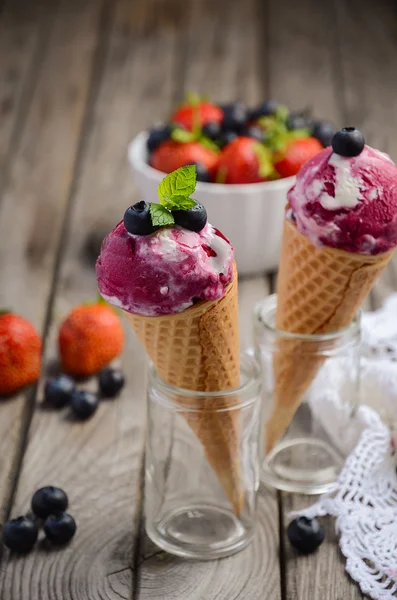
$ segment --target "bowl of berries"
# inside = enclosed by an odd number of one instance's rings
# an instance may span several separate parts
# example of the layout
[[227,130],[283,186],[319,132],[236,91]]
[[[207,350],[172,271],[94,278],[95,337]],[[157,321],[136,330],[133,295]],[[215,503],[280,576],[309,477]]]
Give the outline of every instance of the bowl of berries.
[[286,107],[275,102],[266,102],[252,109],[239,102],[220,105],[192,96],[172,114],[168,122],[138,134],[129,145],[128,158],[136,178],[142,200],[149,202],[157,197],[157,187],[164,175],[188,164],[196,164],[198,182],[194,199],[206,206],[210,222],[216,223],[227,236],[233,240],[239,273],[245,275],[275,270],[278,265],[287,192],[294,183],[296,175],[303,163],[329,144],[336,127],[328,121],[313,120],[307,111],[292,112]]

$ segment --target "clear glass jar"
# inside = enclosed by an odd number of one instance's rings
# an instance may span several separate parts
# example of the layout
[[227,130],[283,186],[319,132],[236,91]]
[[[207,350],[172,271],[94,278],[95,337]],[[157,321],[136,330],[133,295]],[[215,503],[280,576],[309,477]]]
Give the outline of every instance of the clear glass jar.
[[256,496],[259,485],[261,412],[262,394],[260,370],[254,358],[244,354],[241,358],[241,387],[228,391],[211,393],[184,390],[167,384],[158,375],[153,365],[149,368],[148,403],[148,423],[145,486],[145,505],[146,531],[151,540],[164,550],[183,557],[203,559],[211,559],[230,555],[244,548],[253,538],[256,514]]
[[339,331],[315,335],[302,335],[276,330],[275,324],[278,295],[274,294],[257,304],[254,311],[255,355],[261,366],[264,387],[262,461],[261,478],[263,482],[284,491],[312,494],[321,493],[332,489],[347,454],[351,449],[351,431],[352,417],[358,401],[359,392],[360,344],[360,315],[356,316],[351,325]]

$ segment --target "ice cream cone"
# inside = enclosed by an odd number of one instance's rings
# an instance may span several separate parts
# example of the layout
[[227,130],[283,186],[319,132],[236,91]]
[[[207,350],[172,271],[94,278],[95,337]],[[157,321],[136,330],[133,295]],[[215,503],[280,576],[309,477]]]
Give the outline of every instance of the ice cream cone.
[[[231,389],[238,387],[240,380],[238,325],[238,305],[237,272],[234,265],[234,278],[221,299],[213,302],[202,301],[179,313],[165,316],[147,317],[126,313],[126,317],[140,340],[162,379],[172,385],[188,390],[213,392]],[[239,411],[234,410],[214,412],[214,406],[200,406],[199,412],[187,412],[182,414],[202,444],[208,461],[214,470],[237,514],[242,511],[243,501],[239,457]],[[227,399],[221,399],[222,407],[228,408]]]
[[[386,253],[370,256],[327,247],[315,247],[306,237],[301,234],[293,223],[287,220],[285,222],[278,280],[276,326],[278,330],[301,334],[322,334],[337,331],[349,325],[380,274],[392,256],[393,250]],[[280,340],[273,360],[274,376],[274,394],[275,402],[271,416],[266,425],[266,451],[269,453],[287,429],[307,389],[315,377],[323,361],[313,346],[310,354],[303,352],[303,341],[285,338]]]

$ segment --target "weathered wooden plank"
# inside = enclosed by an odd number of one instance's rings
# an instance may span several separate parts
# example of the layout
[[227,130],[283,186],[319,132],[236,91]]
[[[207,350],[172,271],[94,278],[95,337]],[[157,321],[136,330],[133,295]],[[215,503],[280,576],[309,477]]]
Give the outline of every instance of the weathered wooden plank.
[[[291,3],[286,0],[268,0],[269,70],[269,82],[271,97],[286,103],[291,108],[310,106],[315,116],[329,118],[337,124],[343,124],[344,120],[343,103],[340,98],[342,91],[335,73],[336,50],[335,16],[330,5],[321,4],[312,0],[305,0],[299,3]],[[345,574],[343,565],[333,531],[334,523],[327,521],[327,541],[316,554],[309,557],[300,557],[290,546],[284,534],[281,556],[285,598],[289,600],[304,599],[318,596],[319,588],[324,599],[345,598],[361,598],[360,593]],[[284,521],[289,511],[298,509],[310,503],[310,498],[302,498],[296,495],[279,494],[281,513]]]
[[54,6],[46,2],[40,2],[28,3],[24,0],[8,0],[3,7],[0,20],[0,191],[4,184],[6,165],[10,164],[15,146],[17,145],[19,136],[22,131],[27,114],[26,110],[34,88],[37,67],[46,44],[49,38],[48,29],[52,22],[55,13]]
[[[3,195],[0,219],[0,305],[10,307],[33,321],[39,331],[43,329],[52,282],[52,273],[77,150],[89,85],[92,62],[96,45],[100,4],[92,1],[83,3],[75,1],[55,4],[54,23],[49,32],[47,51],[35,74],[35,85],[31,103],[25,108],[27,112],[24,130],[14,154],[8,183]],[[0,405],[0,520],[2,520],[11,488],[10,481],[15,463],[18,459],[24,426],[25,394]]]
[[230,102],[236,100],[241,100],[254,104],[264,98],[265,70],[262,52],[264,44],[263,31],[261,27],[262,9],[260,1],[251,0],[242,6],[239,1],[219,0],[213,2],[209,0],[191,0],[191,17],[187,34],[187,43],[184,49],[183,89],[187,92],[192,91],[205,95],[219,102]]
[[315,117],[332,119],[336,124],[343,124],[339,98],[340,91],[334,78],[334,64],[335,58],[333,50],[334,36],[332,9],[329,4],[325,5],[311,0],[306,0],[296,3],[285,0],[267,0],[266,34],[268,38],[267,56],[269,91],[272,98],[284,103],[292,109],[311,108]]
[[[144,395],[146,358],[133,333],[127,330],[127,345],[123,360],[128,383],[121,396],[115,401],[103,402],[95,416],[85,424],[71,423],[66,414],[49,412],[36,407],[12,513],[17,514],[24,510],[34,489],[48,482],[64,487],[70,495],[71,511],[79,524],[76,537],[70,547],[60,552],[35,551],[23,560],[14,561],[5,554],[0,593],[7,591],[7,600],[21,600],[21,581],[25,597],[31,600],[84,600],[130,598],[133,591],[135,546],[140,514],[140,476],[144,437]],[[65,247],[59,272],[46,356],[48,362],[56,355],[56,335],[59,322],[72,305],[96,296],[95,270],[84,259],[83,255],[87,234],[103,222],[113,225],[119,220],[134,194],[134,188],[126,157],[127,143],[133,134],[163,111],[170,110],[173,99],[179,11],[172,17],[164,5],[155,0],[142,3],[119,0],[114,6],[115,11],[110,22],[103,74],[89,121],[87,135],[75,178],[71,201],[70,222],[66,228]]]

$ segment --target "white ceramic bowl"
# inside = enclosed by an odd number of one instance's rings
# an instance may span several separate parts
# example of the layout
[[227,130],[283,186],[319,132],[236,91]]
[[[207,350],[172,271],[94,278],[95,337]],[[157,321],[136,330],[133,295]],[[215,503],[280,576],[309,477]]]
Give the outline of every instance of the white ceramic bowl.
[[[286,195],[294,183],[295,176],[274,181],[250,184],[218,184],[199,182],[193,197],[206,207],[209,221],[233,242],[239,275],[246,275],[275,270],[278,266]],[[128,150],[129,161],[136,176],[141,197],[147,202],[154,201],[157,197],[157,186],[164,177],[164,173],[151,167],[147,162],[148,156],[146,146],[147,132],[140,132],[130,144]]]

